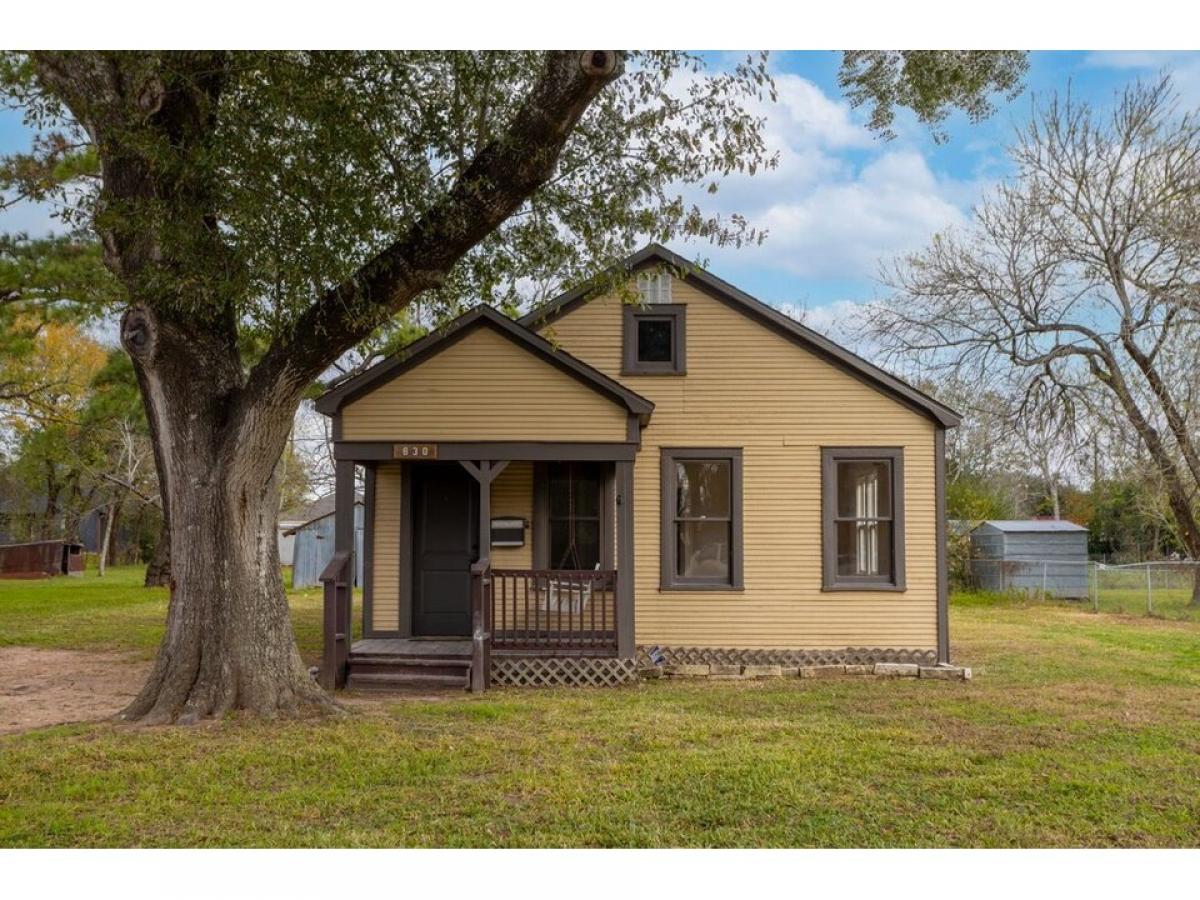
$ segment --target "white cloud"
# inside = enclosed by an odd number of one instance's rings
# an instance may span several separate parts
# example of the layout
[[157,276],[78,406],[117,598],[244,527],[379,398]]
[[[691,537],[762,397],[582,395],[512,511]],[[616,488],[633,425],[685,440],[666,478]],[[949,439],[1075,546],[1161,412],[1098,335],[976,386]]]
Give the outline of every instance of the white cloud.
[[1181,100],[1188,105],[1200,105],[1200,54],[1192,52],[1146,51],[1096,51],[1088,54],[1083,61],[1085,65],[1095,68],[1107,68],[1134,72],[1144,78],[1155,78],[1161,73],[1170,74]]
[[[869,278],[875,276],[880,260],[923,247],[933,233],[964,221],[966,208],[979,193],[979,185],[937,178],[921,155],[910,149],[886,150],[857,169],[845,163],[826,165],[824,178],[810,179],[808,171],[789,177],[785,169],[769,184],[747,186],[738,192],[737,205],[728,207],[747,214],[751,221],[769,232],[764,245],[737,250],[737,264],[764,265],[809,278]],[[710,252],[716,261],[726,254],[715,249]]]
[[769,149],[779,154],[778,168],[751,176],[733,176],[723,181],[717,195],[696,198],[702,209],[728,214],[738,212],[769,233],[763,245],[734,251],[698,245],[696,249],[717,265],[770,267],[803,278],[861,279],[874,277],[880,260],[924,246],[934,232],[963,221],[966,210],[981,191],[978,182],[938,178],[918,151],[900,141],[885,143],[874,136],[845,101],[832,98],[813,83],[795,74],[780,74],[775,76],[779,102],[763,101],[754,111],[766,119],[765,138]]
[[1089,52],[1084,59],[1084,64],[1089,67],[1126,69],[1131,68],[1156,68],[1161,67],[1171,54],[1158,51],[1143,51],[1121,50],[1119,51],[1097,51]]

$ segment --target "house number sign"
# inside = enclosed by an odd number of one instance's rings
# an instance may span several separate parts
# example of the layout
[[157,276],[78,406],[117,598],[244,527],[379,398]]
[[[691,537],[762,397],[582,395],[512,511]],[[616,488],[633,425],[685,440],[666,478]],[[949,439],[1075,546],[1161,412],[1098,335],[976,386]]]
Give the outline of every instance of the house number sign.
[[404,443],[393,445],[393,458],[405,460],[436,460],[438,456],[438,445],[434,443]]

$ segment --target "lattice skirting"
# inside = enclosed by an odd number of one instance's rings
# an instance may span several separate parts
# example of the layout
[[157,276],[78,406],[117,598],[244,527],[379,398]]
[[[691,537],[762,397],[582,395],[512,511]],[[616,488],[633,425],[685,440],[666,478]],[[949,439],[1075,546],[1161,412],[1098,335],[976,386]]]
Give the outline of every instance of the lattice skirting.
[[647,645],[638,647],[638,666],[643,667],[655,666],[654,657],[663,665],[703,664],[716,665],[770,665],[793,666],[838,665],[866,665],[880,662],[913,663],[925,666],[936,665],[936,651],[928,650],[880,648],[853,648],[808,650],[681,647]]
[[491,680],[493,685],[523,687],[574,686],[615,686],[635,679],[638,665],[637,660],[630,658],[586,658],[582,657],[556,658],[522,657],[498,658],[493,657],[491,667]]

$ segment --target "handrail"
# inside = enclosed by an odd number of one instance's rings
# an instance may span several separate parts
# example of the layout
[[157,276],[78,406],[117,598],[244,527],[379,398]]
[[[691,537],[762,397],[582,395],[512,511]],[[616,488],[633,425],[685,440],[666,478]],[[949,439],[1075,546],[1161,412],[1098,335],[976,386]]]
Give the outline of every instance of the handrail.
[[619,631],[618,574],[616,570],[584,569],[561,570],[493,568],[490,572],[490,617],[489,630],[492,648],[504,651],[549,652],[572,655],[611,655],[617,653]]
[[339,575],[344,574],[343,570],[348,568],[348,564],[352,555],[350,551],[338,551],[333,554],[330,561],[320,575],[319,580],[323,582],[330,581],[339,580]]
[[491,616],[490,560],[485,557],[472,564],[470,569],[471,581],[472,623],[472,648],[470,682],[469,688],[473,693],[486,691],[490,683]]
[[345,685],[351,628],[352,551],[336,551],[320,576],[324,591],[323,626],[323,661],[321,669],[321,684],[328,690],[340,688]]

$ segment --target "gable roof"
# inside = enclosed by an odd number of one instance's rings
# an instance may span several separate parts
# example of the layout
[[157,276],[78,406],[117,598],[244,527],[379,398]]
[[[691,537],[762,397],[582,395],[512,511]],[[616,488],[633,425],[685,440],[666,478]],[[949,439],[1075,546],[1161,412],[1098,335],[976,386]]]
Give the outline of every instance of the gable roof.
[[[311,515],[305,520],[290,526],[282,531],[282,536],[292,536],[305,529],[314,523],[322,520],[336,514],[336,510],[331,508],[327,509],[322,508],[318,508],[315,514]],[[362,494],[356,492],[354,504],[355,507],[365,507],[365,505]],[[280,525],[284,521],[281,516]]]
[[648,417],[654,408],[652,402],[563,350],[489,306],[478,305],[449,323],[408,345],[396,353],[364,371],[337,384],[316,400],[316,410],[327,415],[334,415],[344,405],[379,387],[444,350],[480,327],[490,328],[522,349],[533,354],[640,417]]
[[[331,491],[306,504],[302,504],[281,512],[278,517],[279,523],[290,522],[304,524],[323,517],[334,512],[336,496],[335,492]],[[362,504],[364,499],[362,493],[355,491],[355,504]]]
[[[659,262],[677,270],[681,278],[731,307],[909,407],[928,416],[943,427],[954,427],[962,420],[960,415],[899,378],[860,357],[817,332],[803,325],[677,254],[658,244],[651,244],[608,269],[607,275],[636,271]],[[546,325],[592,298],[598,280],[592,280],[576,287],[535,309],[518,320],[521,325],[534,329]]]

